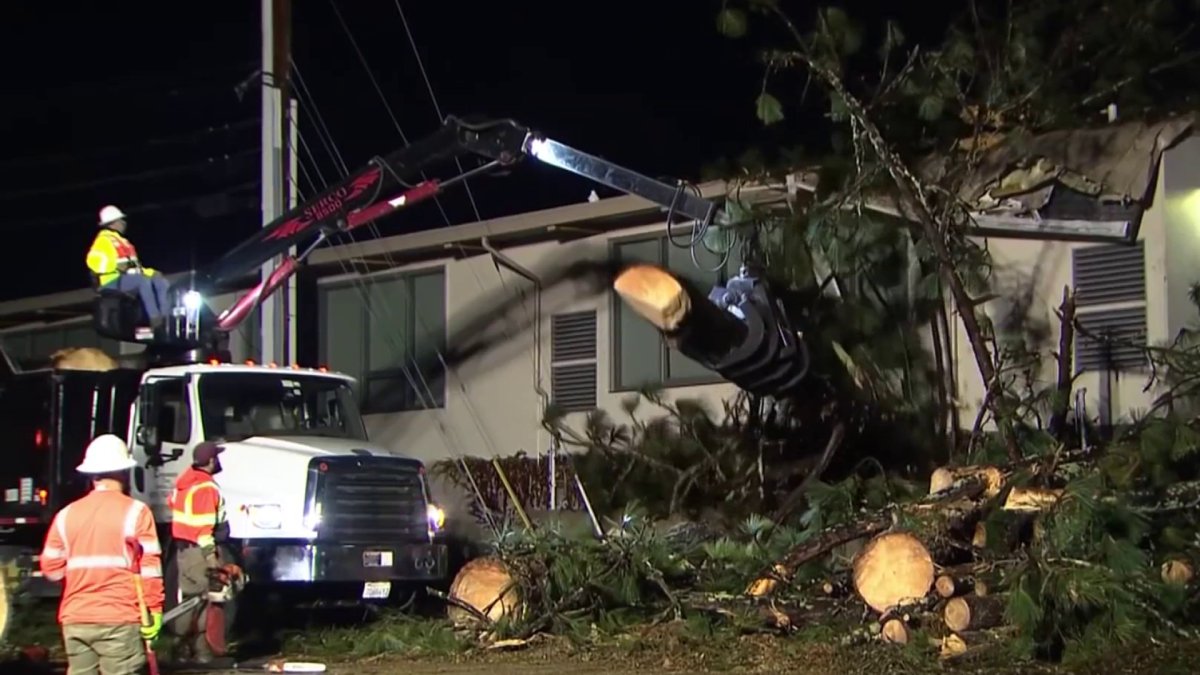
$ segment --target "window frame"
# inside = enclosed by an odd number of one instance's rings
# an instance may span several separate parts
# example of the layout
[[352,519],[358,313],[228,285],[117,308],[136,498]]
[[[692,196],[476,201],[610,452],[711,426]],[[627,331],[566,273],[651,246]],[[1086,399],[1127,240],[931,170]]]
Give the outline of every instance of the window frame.
[[[406,372],[415,377],[411,362],[402,367],[371,368],[370,357],[373,314],[369,307],[369,298],[358,292],[355,298],[361,315],[357,322],[361,367],[360,373],[348,373],[353,376],[361,415],[413,412],[445,408],[448,388],[448,375],[440,364],[435,367],[442,370],[439,386],[428,377],[420,384],[428,391],[416,391]],[[318,352],[322,363],[329,364],[328,337],[330,326],[328,319],[328,292],[365,285],[368,292],[371,284],[402,280],[406,299],[403,318],[412,328],[404,338],[404,347],[410,358],[416,349],[417,307],[414,280],[421,277],[439,277],[441,282],[443,311],[440,334],[441,350],[445,349],[448,333],[449,291],[446,265],[442,264],[413,269],[393,270],[371,275],[351,276],[319,283],[317,300],[319,321]],[[372,403],[370,393],[372,383],[396,379],[403,381],[406,393],[399,405],[376,406]],[[434,398],[430,404],[430,392]]]
[[[654,387],[675,388],[724,384],[728,381],[716,373],[676,377],[670,377],[670,347],[660,334],[659,379],[655,382],[646,382],[639,384],[628,384],[621,381],[622,354],[621,343],[621,300],[614,289],[609,294],[609,352],[610,356],[609,377],[609,393],[628,393],[641,391],[648,386]],[[657,231],[610,238],[608,242],[610,260],[619,260],[618,253],[620,246],[657,240],[659,246],[658,265],[669,270],[670,243],[667,239],[667,232],[662,227]],[[669,233],[673,236],[690,236],[689,228],[674,227]],[[733,255],[726,261],[727,271]]]

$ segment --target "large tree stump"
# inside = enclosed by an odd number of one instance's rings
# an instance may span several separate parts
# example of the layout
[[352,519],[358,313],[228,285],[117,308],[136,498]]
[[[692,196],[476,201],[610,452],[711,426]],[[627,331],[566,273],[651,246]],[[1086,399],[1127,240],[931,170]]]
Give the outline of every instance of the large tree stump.
[[853,562],[853,582],[856,591],[868,606],[882,614],[895,606],[916,601],[927,595],[934,580],[934,563],[929,551],[921,541],[911,534],[900,532],[881,534],[868,542]]
[[1006,606],[1006,598],[1002,596],[983,596],[974,595],[952,598],[948,600],[943,610],[943,617],[947,627],[956,633],[991,628],[1002,622]]
[[[518,616],[523,608],[523,600],[515,580],[506,565],[496,558],[477,558],[467,563],[454,578],[449,593],[451,600],[471,607],[493,622],[507,616]],[[452,603],[448,606],[448,617],[457,626],[475,625],[479,619],[469,611]]]

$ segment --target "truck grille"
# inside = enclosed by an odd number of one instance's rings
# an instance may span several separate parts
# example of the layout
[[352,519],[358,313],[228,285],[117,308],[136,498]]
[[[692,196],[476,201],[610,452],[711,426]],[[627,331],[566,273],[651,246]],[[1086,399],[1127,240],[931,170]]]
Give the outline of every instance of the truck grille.
[[341,543],[387,543],[395,541],[411,541],[428,540],[428,529],[425,493],[419,463],[412,460],[363,456],[314,459],[310,470],[313,505],[319,507],[321,516],[317,530],[318,541],[335,541]]

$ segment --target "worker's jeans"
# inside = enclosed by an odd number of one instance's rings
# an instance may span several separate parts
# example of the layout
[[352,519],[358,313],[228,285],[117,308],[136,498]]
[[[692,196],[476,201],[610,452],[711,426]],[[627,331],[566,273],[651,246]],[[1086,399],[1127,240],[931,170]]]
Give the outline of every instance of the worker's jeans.
[[171,307],[169,296],[169,285],[165,277],[158,273],[151,275],[131,273],[121,275],[105,287],[114,287],[120,291],[128,293],[136,293],[140,299],[149,319],[153,321],[158,318],[165,316]]
[[70,624],[62,626],[68,665],[68,675],[139,675],[146,664],[146,656],[138,624],[107,625],[103,624]]
[[[182,600],[208,593],[209,583],[207,574],[208,566],[203,550],[198,545],[177,549],[178,584]],[[213,656],[204,633],[206,602],[174,620],[173,632],[181,636],[184,649],[191,651],[194,658],[202,660]]]

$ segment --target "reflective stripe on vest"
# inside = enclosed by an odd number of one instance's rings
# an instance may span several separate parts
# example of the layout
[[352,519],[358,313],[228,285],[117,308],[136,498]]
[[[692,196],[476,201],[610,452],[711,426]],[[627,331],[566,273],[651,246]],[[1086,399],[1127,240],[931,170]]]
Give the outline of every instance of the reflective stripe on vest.
[[[215,482],[211,481],[205,481],[188,487],[185,491],[181,510],[176,494],[171,501],[173,523],[200,530],[209,530],[205,532],[197,533],[196,542],[200,547],[207,547],[215,545],[212,529],[224,520],[223,499]],[[217,505],[214,512],[196,513],[193,506],[194,498],[198,490],[211,488],[217,492]]]
[[[148,508],[142,502],[134,501],[126,512],[122,529],[122,539],[114,544],[112,551],[120,551],[120,555],[103,554],[81,555],[71,555],[69,548],[69,530],[67,524],[67,513],[73,505],[69,505],[60,512],[56,525],[60,537],[64,545],[63,549],[45,549],[41,555],[53,558],[66,558],[66,570],[95,569],[132,569],[133,562],[126,542],[136,534],[138,517],[143,509]],[[138,540],[144,554],[162,555],[157,538],[144,539]],[[162,568],[142,565],[140,575],[144,578],[162,578]],[[64,575],[46,575],[50,581],[60,581]]]

